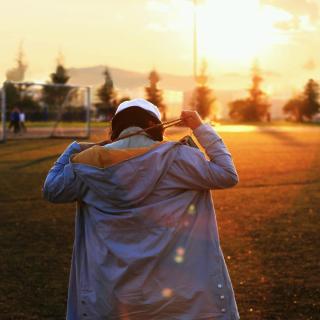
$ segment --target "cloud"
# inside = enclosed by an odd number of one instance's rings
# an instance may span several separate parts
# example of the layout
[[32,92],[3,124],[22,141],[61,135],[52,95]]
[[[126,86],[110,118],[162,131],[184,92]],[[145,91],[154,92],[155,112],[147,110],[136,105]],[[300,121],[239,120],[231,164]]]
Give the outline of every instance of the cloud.
[[319,11],[318,4],[314,0],[309,1],[305,0],[298,1],[278,0],[263,0],[264,5],[264,9],[273,19],[273,27],[278,30],[285,33],[309,32],[313,32],[317,30],[320,22]]
[[297,17],[295,16],[288,20],[283,20],[275,22],[274,25],[275,28],[281,31],[298,31],[304,28],[306,28],[307,24],[308,18],[304,20],[304,23],[302,23],[301,17]]
[[301,0],[297,1],[291,0],[262,0],[263,5],[264,4],[271,5],[275,7],[278,7],[289,12],[290,13],[294,16],[297,17],[303,16],[307,16],[312,24],[316,24],[318,21],[320,16],[319,13],[319,6],[316,0]]
[[191,1],[183,0],[148,0],[146,3],[146,8],[149,12],[148,17],[147,29],[152,31],[159,32],[166,32],[171,31],[176,32],[184,30],[189,25],[191,25],[190,20],[192,17],[192,5]]
[[274,27],[282,31],[291,31],[298,30],[299,28],[299,21],[297,19],[293,19],[289,21],[279,21],[274,23]]
[[317,26],[311,23],[310,18],[307,16],[302,16],[298,17],[293,17],[292,19],[288,20],[278,21],[273,24],[273,26],[277,29],[281,31],[288,32],[312,32],[317,31]]

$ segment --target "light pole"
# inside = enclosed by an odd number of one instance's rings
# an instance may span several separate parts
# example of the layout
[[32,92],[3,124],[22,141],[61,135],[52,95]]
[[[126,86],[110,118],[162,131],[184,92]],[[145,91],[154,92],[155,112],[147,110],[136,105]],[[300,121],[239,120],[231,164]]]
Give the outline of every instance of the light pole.
[[193,0],[193,76],[195,81],[197,82],[197,68],[198,50],[197,45],[198,40],[197,37],[197,0]]

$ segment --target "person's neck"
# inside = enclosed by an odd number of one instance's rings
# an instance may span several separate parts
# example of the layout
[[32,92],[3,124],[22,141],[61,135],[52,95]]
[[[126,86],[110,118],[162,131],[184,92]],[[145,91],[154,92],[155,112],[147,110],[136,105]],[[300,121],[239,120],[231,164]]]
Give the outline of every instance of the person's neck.
[[[118,138],[120,138],[128,134],[130,134],[143,130],[143,128],[136,126],[131,126],[121,131],[121,133],[120,133]],[[145,132],[141,132],[140,134],[144,135],[148,137],[151,137]]]

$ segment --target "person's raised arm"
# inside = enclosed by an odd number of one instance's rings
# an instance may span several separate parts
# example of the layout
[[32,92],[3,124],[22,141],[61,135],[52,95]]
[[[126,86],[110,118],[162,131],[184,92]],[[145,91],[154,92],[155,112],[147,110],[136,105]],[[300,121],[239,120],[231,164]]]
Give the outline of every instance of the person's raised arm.
[[175,180],[180,183],[180,187],[200,189],[220,189],[232,187],[238,183],[239,178],[230,153],[221,138],[211,125],[204,124],[197,111],[186,111],[181,112],[181,118],[186,126],[192,129],[194,134],[198,141],[204,149],[210,160],[207,160],[202,152],[196,149],[185,146],[182,146],[184,152],[179,152],[170,172],[175,176]]
[[71,155],[80,152],[86,148],[80,144],[76,142],[72,142],[66,149],[63,153],[57,160],[49,171],[43,186],[43,195],[45,199],[51,202],[57,203],[72,202],[80,199],[84,192],[85,188],[83,184],[79,178],[75,174],[73,170],[72,165],[69,160]]

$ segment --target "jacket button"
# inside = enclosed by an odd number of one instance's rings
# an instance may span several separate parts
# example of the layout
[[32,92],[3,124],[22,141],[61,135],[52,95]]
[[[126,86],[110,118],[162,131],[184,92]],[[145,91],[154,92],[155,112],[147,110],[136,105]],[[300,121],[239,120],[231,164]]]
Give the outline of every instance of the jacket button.
[[225,310],[227,309],[223,308],[222,307],[221,312],[225,313],[227,311]]
[[218,288],[222,288],[222,284],[218,284],[217,286]]
[[85,301],[83,300],[80,301],[82,302],[80,303],[85,304]]
[[223,300],[225,297],[224,295],[221,295],[220,298],[221,299]]

